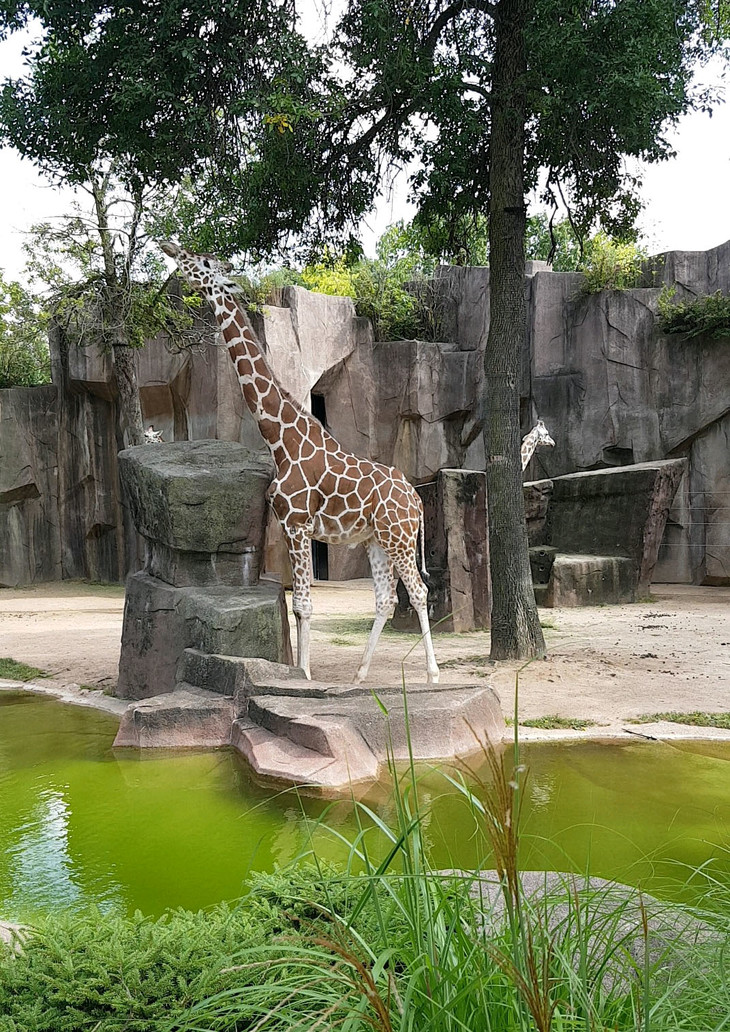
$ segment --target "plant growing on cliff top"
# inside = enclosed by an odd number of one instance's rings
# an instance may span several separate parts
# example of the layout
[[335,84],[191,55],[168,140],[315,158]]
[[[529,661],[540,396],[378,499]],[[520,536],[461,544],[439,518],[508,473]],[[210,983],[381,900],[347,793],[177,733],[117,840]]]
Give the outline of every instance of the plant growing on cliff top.
[[606,290],[624,290],[638,286],[642,273],[642,265],[647,256],[645,251],[636,242],[615,240],[603,232],[599,232],[587,242],[583,259],[577,269],[583,273],[583,292],[588,294]]
[[435,315],[429,303],[431,293],[424,272],[433,268],[434,260],[427,257],[419,247],[402,246],[406,233],[401,223],[388,229],[378,241],[376,259],[365,258],[362,254],[337,254],[325,247],[318,257],[312,259],[299,270],[287,266],[240,279],[247,301],[256,309],[270,303],[279,303],[280,288],[290,285],[299,285],[316,293],[352,298],[357,314],[371,319],[376,340],[418,339],[434,339]]
[[0,271],[0,388],[41,384],[50,382],[50,361],[47,336],[48,314],[39,298],[15,281],[6,281]]
[[681,334],[685,340],[704,335],[716,339],[730,337],[730,296],[718,291],[710,295],[704,295],[685,301],[675,302],[676,286],[670,287],[664,286],[658,300],[659,328],[665,334]]

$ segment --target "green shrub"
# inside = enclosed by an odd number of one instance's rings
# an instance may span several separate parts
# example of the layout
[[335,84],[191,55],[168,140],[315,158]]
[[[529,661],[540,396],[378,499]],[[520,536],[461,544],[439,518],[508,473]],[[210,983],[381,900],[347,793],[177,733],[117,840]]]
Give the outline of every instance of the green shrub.
[[702,295],[689,301],[675,302],[676,288],[664,286],[658,300],[659,326],[664,334],[682,334],[686,340],[701,335],[706,335],[714,339],[730,337],[730,296],[718,291],[710,295]]
[[[80,914],[53,914],[39,921],[17,956],[0,944],[0,1032],[161,1032],[176,1024],[178,1018],[202,999],[241,985],[242,972],[234,967],[242,950],[261,947],[281,935],[290,939],[322,932],[332,923],[324,917],[323,900],[346,914],[357,898],[346,880],[331,872],[302,867],[295,872],[255,876],[250,893],[238,906],[220,905],[207,912],[173,911],[156,921],[138,913],[131,917],[94,910]],[[224,1023],[211,1028],[234,1029],[235,1025]],[[259,972],[253,971],[252,980],[259,981]]]
[[622,242],[611,238],[603,232],[599,232],[587,242],[583,261],[578,268],[584,274],[583,293],[592,293],[604,290],[623,290],[638,286],[641,278],[643,263],[647,254],[634,242]]
[[6,281],[0,272],[0,388],[37,385],[50,382],[50,360],[47,335],[48,315],[43,309],[38,298],[14,281]]
[[235,280],[242,287],[242,296],[249,308],[259,312],[268,305],[277,305],[281,303],[280,293],[284,287],[292,285],[302,285],[301,274],[292,268],[283,268],[254,271],[248,275],[236,275]]
[[170,1018],[207,994],[226,988],[226,978],[220,971],[246,940],[263,934],[242,911],[218,907],[202,921],[201,916],[177,911],[155,921],[136,915],[131,920],[118,915],[93,912],[83,916],[53,916],[42,921],[17,957],[6,954],[0,960],[0,1031],[5,1032],[102,1032],[152,1032],[165,1027]]
[[248,277],[238,277],[249,305],[259,310],[269,304],[280,303],[279,290],[286,285],[300,285],[316,293],[352,298],[357,314],[371,319],[376,340],[388,340],[422,338],[432,339],[433,331],[429,311],[423,306],[426,301],[425,278],[414,270],[412,261],[403,259],[391,264],[381,259],[361,259],[352,263],[346,256],[335,257],[325,254],[319,260],[310,262],[300,271],[288,268],[272,270]]

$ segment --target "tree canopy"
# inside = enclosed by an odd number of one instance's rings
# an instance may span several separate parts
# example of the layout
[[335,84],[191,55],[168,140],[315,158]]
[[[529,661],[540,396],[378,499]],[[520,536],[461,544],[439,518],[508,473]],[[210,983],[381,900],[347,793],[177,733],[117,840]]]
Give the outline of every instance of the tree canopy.
[[[36,18],[40,20],[38,45],[30,48],[28,75],[6,82],[0,94],[0,130],[3,138],[47,171],[80,183],[101,156],[112,158],[130,185],[188,182],[187,216],[200,246],[262,254],[301,238],[340,239],[374,203],[384,170],[416,161],[412,184],[424,223],[453,226],[487,210],[495,2],[480,0],[350,0],[328,47],[310,44],[302,32],[293,0],[230,0],[211,9],[210,3],[144,0],[118,5],[82,0],[29,3],[0,3],[0,33],[6,34]],[[711,96],[691,87],[692,71],[727,32],[727,0],[533,0],[526,26],[526,187],[539,184],[547,200],[569,204],[582,231],[599,221],[612,233],[626,233],[636,216],[636,177],[626,170],[625,156],[656,160],[671,153],[665,130],[689,107],[710,104]]]

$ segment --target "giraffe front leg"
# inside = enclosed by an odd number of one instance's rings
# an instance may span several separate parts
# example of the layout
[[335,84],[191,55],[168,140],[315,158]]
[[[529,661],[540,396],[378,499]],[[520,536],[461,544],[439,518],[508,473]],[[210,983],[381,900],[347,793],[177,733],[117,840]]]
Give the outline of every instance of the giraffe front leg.
[[391,562],[383,548],[373,540],[367,546],[373,581],[376,603],[376,614],[367,645],[355,678],[355,683],[361,683],[365,680],[378,640],[387,620],[392,614],[397,603],[396,583]]
[[313,609],[311,597],[311,540],[302,530],[294,534],[287,532],[288,549],[292,570],[292,579],[293,595],[292,606],[296,622],[297,636],[297,666],[303,670],[307,678],[311,679],[310,662],[310,622]]

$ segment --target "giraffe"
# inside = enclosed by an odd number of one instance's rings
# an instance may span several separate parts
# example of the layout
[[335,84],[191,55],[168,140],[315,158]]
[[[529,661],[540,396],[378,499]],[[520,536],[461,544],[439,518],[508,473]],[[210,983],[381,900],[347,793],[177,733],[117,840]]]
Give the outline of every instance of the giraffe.
[[535,450],[539,446],[545,446],[554,447],[555,443],[548,431],[543,420],[538,419],[537,423],[529,433],[523,438],[520,452],[521,456],[522,470],[524,472]]
[[144,432],[144,444],[150,444],[163,443],[163,432],[155,430],[154,425],[150,424]]
[[399,470],[345,452],[331,434],[277,382],[245,312],[236,299],[241,289],[226,276],[233,266],[208,255],[196,255],[167,240],[159,245],[175,261],[182,276],[212,307],[235,370],[246,403],[272,453],[276,471],[268,492],[269,501],[283,529],[292,566],[293,608],[297,631],[297,665],[310,677],[311,564],[311,538],[328,543],[364,544],[371,564],[377,613],[354,681],[364,681],[382,630],[397,603],[396,584],[399,575],[419,620],[426,657],[427,683],[436,684],[439,678],[427,612],[427,590],[417,565],[417,539],[421,536],[421,569],[425,572],[423,505],[416,491]]

